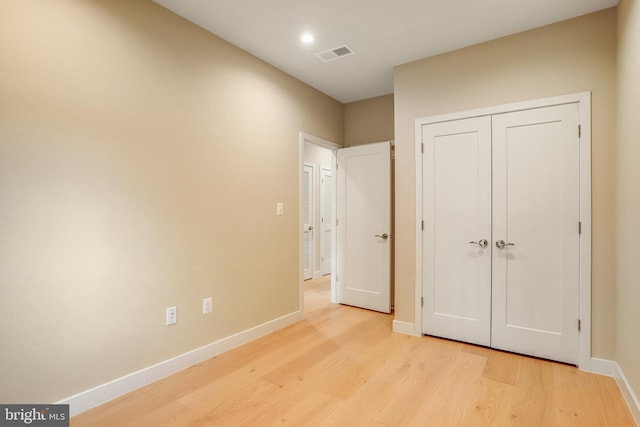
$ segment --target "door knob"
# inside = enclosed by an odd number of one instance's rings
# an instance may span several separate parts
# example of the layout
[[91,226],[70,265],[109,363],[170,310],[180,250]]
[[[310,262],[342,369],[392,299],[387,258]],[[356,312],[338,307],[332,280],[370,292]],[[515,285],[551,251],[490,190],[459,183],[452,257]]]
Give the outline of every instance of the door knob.
[[506,242],[503,240],[499,240],[495,242],[497,248],[502,249],[506,246],[515,246],[515,244],[514,243],[510,243]]
[[488,242],[487,239],[482,239],[478,241],[471,241],[468,243],[477,245],[482,248],[486,248],[488,246]]
[[308,226],[308,230],[311,231],[313,230],[313,226]]
[[390,236],[386,233],[384,233],[381,235],[376,234],[375,237],[382,238],[383,240],[387,240],[389,237]]

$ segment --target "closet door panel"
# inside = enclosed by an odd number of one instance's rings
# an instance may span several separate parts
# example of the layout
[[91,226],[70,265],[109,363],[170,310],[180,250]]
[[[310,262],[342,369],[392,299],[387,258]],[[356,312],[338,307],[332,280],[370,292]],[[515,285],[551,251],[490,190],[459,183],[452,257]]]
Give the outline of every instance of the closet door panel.
[[575,364],[578,358],[579,230],[579,163],[578,112],[576,103],[504,114],[493,116],[493,260],[492,347]]
[[490,345],[491,246],[482,241],[491,242],[491,129],[489,116],[427,125],[423,127],[424,154],[423,159],[423,186],[425,193],[423,200],[424,229],[423,248],[424,264],[423,287],[424,304],[423,315],[423,333],[484,345]]

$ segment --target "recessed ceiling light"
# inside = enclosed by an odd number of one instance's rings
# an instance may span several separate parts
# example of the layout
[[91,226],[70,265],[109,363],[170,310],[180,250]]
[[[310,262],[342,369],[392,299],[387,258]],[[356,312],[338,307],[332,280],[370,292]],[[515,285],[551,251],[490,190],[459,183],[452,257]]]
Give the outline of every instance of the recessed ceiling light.
[[314,42],[315,40],[315,39],[313,35],[309,33],[306,33],[301,36],[301,41],[306,44],[310,44]]

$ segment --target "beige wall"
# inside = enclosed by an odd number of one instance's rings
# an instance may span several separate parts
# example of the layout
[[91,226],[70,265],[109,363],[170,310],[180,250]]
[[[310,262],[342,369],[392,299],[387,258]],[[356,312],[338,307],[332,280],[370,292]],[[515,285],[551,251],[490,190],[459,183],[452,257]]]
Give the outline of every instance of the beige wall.
[[640,224],[640,146],[639,142],[640,128],[640,35],[640,3],[636,0],[622,0],[618,7],[618,143],[617,174],[616,234],[617,248],[616,252],[617,264],[617,337],[616,358],[637,396],[640,396],[640,342],[638,330],[640,323],[640,311],[638,307],[640,300],[640,264],[639,260]]
[[344,105],[345,122],[344,141],[344,146],[350,146],[376,142],[394,140],[394,96],[391,94],[349,103]]
[[414,323],[415,275],[415,187],[414,119],[427,116],[585,91],[592,91],[592,188],[593,192],[592,337],[593,356],[613,359],[615,346],[615,314],[614,205],[616,78],[616,10],[611,9],[400,66],[395,71],[396,203],[396,320]]
[[[299,130],[342,144],[344,112],[341,104],[171,13],[148,0],[59,0],[47,2],[27,0],[0,2],[0,248],[0,367],[0,402],[53,402],[299,309],[298,194]],[[178,325],[164,326],[165,307],[178,305]],[[213,315],[201,316],[201,298],[213,296]],[[285,216],[275,216],[275,201],[285,201]]]

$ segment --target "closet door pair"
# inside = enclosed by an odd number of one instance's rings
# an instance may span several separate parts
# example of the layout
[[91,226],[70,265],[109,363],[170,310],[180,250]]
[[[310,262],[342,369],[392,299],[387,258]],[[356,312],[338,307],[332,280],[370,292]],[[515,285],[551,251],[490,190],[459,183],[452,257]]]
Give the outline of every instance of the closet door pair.
[[562,105],[424,125],[422,131],[424,150],[423,157],[423,333],[574,364],[578,361],[579,243],[579,159],[578,104]]

